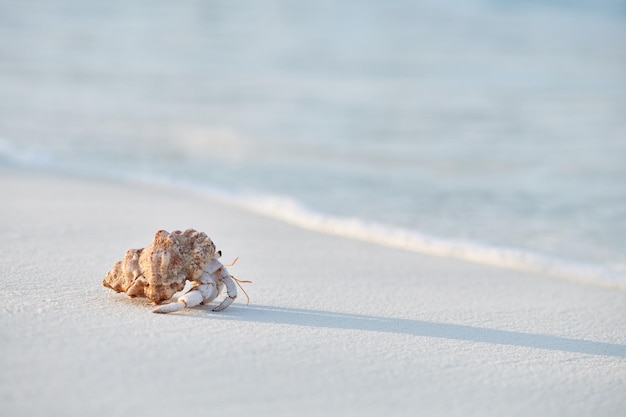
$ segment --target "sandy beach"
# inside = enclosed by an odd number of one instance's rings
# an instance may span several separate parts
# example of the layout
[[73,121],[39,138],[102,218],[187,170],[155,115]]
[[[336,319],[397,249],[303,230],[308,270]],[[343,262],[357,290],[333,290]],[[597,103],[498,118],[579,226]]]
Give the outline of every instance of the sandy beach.
[[[57,417],[264,416],[619,417],[626,416],[626,103],[624,2],[619,0],[535,1],[313,1],[28,0],[0,2],[0,202],[0,417]],[[152,314],[153,304],[104,287],[102,279],[127,250],[146,247],[158,232],[191,229],[207,233],[223,253],[221,260],[238,279],[252,281],[226,311],[214,312],[225,294],[208,304],[168,314]],[[176,310],[182,303],[160,307]]]
[[[299,229],[201,196],[154,186],[56,177],[5,169],[0,174],[1,203],[0,330],[2,361],[0,376],[0,414],[7,416],[133,416],[154,415],[361,416],[374,415],[487,416],[518,415],[619,416],[626,407],[626,294],[621,291],[581,285],[541,276],[408,252]],[[111,292],[100,285],[104,274],[129,248],[146,246],[157,229],[183,229],[191,227],[207,232],[223,252],[225,261],[240,256],[231,273],[254,283],[247,286],[251,305],[241,296],[228,310],[216,314],[206,305],[170,315],[152,315],[150,303]]]

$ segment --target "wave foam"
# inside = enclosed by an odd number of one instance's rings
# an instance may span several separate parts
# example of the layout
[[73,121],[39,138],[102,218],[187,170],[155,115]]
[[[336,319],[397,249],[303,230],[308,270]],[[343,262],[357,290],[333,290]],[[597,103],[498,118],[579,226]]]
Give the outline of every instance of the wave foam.
[[423,254],[445,257],[494,266],[539,273],[553,277],[579,283],[618,289],[626,291],[626,276],[618,271],[599,265],[573,262],[530,251],[437,237],[414,231],[391,227],[352,218],[343,218],[324,215],[307,209],[294,200],[288,198],[259,196],[240,201],[239,204],[248,210],[306,229]]

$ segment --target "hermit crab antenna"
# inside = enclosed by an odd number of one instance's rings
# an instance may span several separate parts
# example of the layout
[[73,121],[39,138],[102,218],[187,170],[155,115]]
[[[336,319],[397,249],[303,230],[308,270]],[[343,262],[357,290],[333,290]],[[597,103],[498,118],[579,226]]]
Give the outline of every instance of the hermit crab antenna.
[[243,292],[247,299],[247,305],[249,305],[250,298],[249,297],[249,296],[241,284],[244,283],[252,283],[252,281],[246,280],[240,280],[234,276],[232,275],[229,276],[235,281],[235,282],[242,291]]
[[224,265],[224,266],[229,267],[234,266],[238,260],[239,258],[240,257],[236,257],[231,264]]

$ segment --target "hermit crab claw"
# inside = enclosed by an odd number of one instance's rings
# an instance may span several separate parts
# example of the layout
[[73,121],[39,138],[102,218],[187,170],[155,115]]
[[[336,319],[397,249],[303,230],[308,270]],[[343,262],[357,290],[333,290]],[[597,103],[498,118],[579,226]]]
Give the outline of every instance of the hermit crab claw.
[[[213,301],[219,294],[224,286],[226,287],[227,296],[213,311],[219,312],[222,311],[231,305],[237,297],[237,286],[239,286],[249,300],[250,299],[240,283],[249,283],[252,281],[241,281],[230,274],[226,267],[218,260],[221,256],[221,251],[217,251],[213,257],[207,264],[201,276],[193,285],[192,289],[178,299],[176,303],[169,304],[158,307],[152,311],[155,313],[168,313],[182,310],[187,307],[192,307],[201,304],[207,304]],[[233,265],[238,261],[237,257],[228,267]]]

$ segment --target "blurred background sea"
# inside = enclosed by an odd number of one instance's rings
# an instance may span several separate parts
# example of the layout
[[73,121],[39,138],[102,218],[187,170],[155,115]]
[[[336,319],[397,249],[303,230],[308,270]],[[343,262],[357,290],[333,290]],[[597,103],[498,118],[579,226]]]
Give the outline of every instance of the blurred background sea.
[[581,273],[589,279],[608,277],[626,283],[626,2],[618,0],[538,0],[384,1],[120,0],[98,1],[64,0],[0,0],[0,165],[97,178],[165,183],[232,199],[287,219],[310,217],[314,229],[320,218],[383,234],[402,235],[446,248],[483,251],[481,257],[516,256],[521,261],[554,260],[562,275]]

